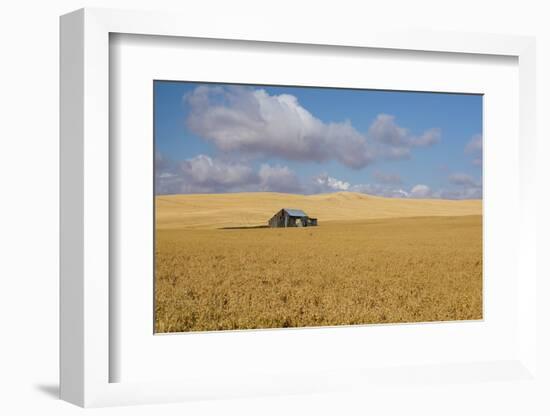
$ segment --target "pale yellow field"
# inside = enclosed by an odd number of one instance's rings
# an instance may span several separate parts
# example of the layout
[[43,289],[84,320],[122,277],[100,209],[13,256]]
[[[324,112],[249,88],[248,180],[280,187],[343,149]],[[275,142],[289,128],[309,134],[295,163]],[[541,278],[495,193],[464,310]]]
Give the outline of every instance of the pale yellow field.
[[[250,194],[159,196],[156,201],[157,230],[156,237],[156,332],[168,332],[311,326],[328,325],[482,319],[482,234],[481,201],[400,200],[348,193],[308,196],[262,193]],[[264,225],[272,214],[283,207],[298,208],[319,219],[319,227],[279,229],[261,228],[239,229],[221,229],[227,227]]]
[[269,218],[282,208],[296,208],[304,210],[309,216],[318,218],[321,223],[337,220],[361,220],[379,218],[393,218],[427,216],[448,216],[481,215],[481,200],[456,201],[432,199],[409,199],[385,198],[350,192],[338,192],[340,193],[310,195],[310,196],[274,193],[197,194],[193,195],[165,195],[156,197],[156,209],[157,229],[194,228],[218,228],[236,226],[247,226],[266,225]]

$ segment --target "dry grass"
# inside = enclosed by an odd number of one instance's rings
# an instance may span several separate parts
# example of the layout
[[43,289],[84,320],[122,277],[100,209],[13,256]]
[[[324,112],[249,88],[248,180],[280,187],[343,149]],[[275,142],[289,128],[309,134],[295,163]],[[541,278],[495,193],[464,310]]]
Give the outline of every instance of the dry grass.
[[[317,227],[286,229],[220,229],[194,228],[197,224],[189,223],[187,227],[180,221],[166,221],[170,216],[157,201],[156,290],[156,332],[169,332],[315,326],[351,324],[482,319],[482,238],[481,215],[404,218],[356,219],[349,221],[328,221],[319,215],[321,225]],[[233,225],[212,214],[215,220],[227,226]],[[294,205],[313,215],[304,205]]]
[[359,193],[340,192],[338,193],[311,195],[310,196],[275,193],[198,194],[192,195],[166,195],[156,197],[157,229],[193,228],[200,229],[208,228],[212,229],[235,226],[244,226],[265,225],[270,217],[282,207],[303,209],[310,217],[317,217],[322,224],[328,221],[340,221],[428,216],[456,216],[481,214],[481,200],[466,200],[458,201],[435,199],[405,199],[377,197]]

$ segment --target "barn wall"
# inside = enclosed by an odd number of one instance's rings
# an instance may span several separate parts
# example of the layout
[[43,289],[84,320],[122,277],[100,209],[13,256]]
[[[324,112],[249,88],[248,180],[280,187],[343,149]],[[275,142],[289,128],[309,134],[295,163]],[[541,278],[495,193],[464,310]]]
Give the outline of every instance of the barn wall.
[[317,219],[315,218],[312,219],[307,216],[303,217],[295,217],[289,216],[283,209],[274,215],[268,222],[268,225],[273,228],[278,228],[293,227],[297,227],[297,220],[300,219],[302,220],[302,226],[306,227],[309,226],[317,226]]

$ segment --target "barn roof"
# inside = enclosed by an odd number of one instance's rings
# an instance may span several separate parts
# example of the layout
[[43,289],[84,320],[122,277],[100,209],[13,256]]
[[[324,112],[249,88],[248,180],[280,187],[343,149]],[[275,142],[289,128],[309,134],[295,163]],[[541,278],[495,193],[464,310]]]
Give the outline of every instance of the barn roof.
[[289,216],[298,217],[305,217],[308,215],[303,211],[298,209],[288,208],[283,208],[284,212],[285,210]]

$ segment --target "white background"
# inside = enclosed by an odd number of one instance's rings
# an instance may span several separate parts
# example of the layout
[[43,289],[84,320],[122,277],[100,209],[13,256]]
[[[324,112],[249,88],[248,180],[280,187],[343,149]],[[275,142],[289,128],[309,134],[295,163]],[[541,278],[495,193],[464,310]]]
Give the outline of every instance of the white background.
[[[190,19],[202,18],[206,23],[210,14],[222,14],[239,26],[240,19],[250,19],[260,25],[262,21],[274,19],[285,26],[307,27],[312,24],[334,32],[341,26],[362,28],[366,26],[429,27],[441,30],[448,30],[537,35],[539,166],[537,187],[541,190],[539,208],[539,244],[548,246],[549,222],[542,214],[549,211],[547,158],[550,153],[550,145],[543,138],[550,137],[545,115],[550,114],[550,33],[544,1],[476,1],[464,0],[460,2],[416,1],[355,2],[351,1],[314,2],[280,1],[276,2],[148,1],[22,1],[3,4],[0,14],[0,33],[2,57],[0,64],[1,129],[0,172],[3,199],[0,208],[0,226],[2,262],[0,310],[2,318],[2,340],[0,348],[0,412],[6,414],[64,414],[81,413],[81,409],[57,400],[58,350],[58,15],[85,6],[178,10],[188,12]],[[439,386],[440,394],[427,396],[422,388],[410,387],[396,395],[389,386],[388,392],[375,397],[337,393],[320,395],[188,403],[184,404],[93,410],[101,414],[284,414],[392,414],[405,401],[411,413],[480,414],[549,414],[548,400],[534,400],[541,392],[502,383],[488,388],[463,384]],[[543,275],[550,276],[546,259],[541,256],[539,267],[543,269]],[[538,333],[549,351],[549,331]],[[540,310],[548,321],[549,303],[541,303]],[[539,353],[540,364],[548,372],[548,358]],[[544,280],[537,290],[549,294],[549,283]]]

